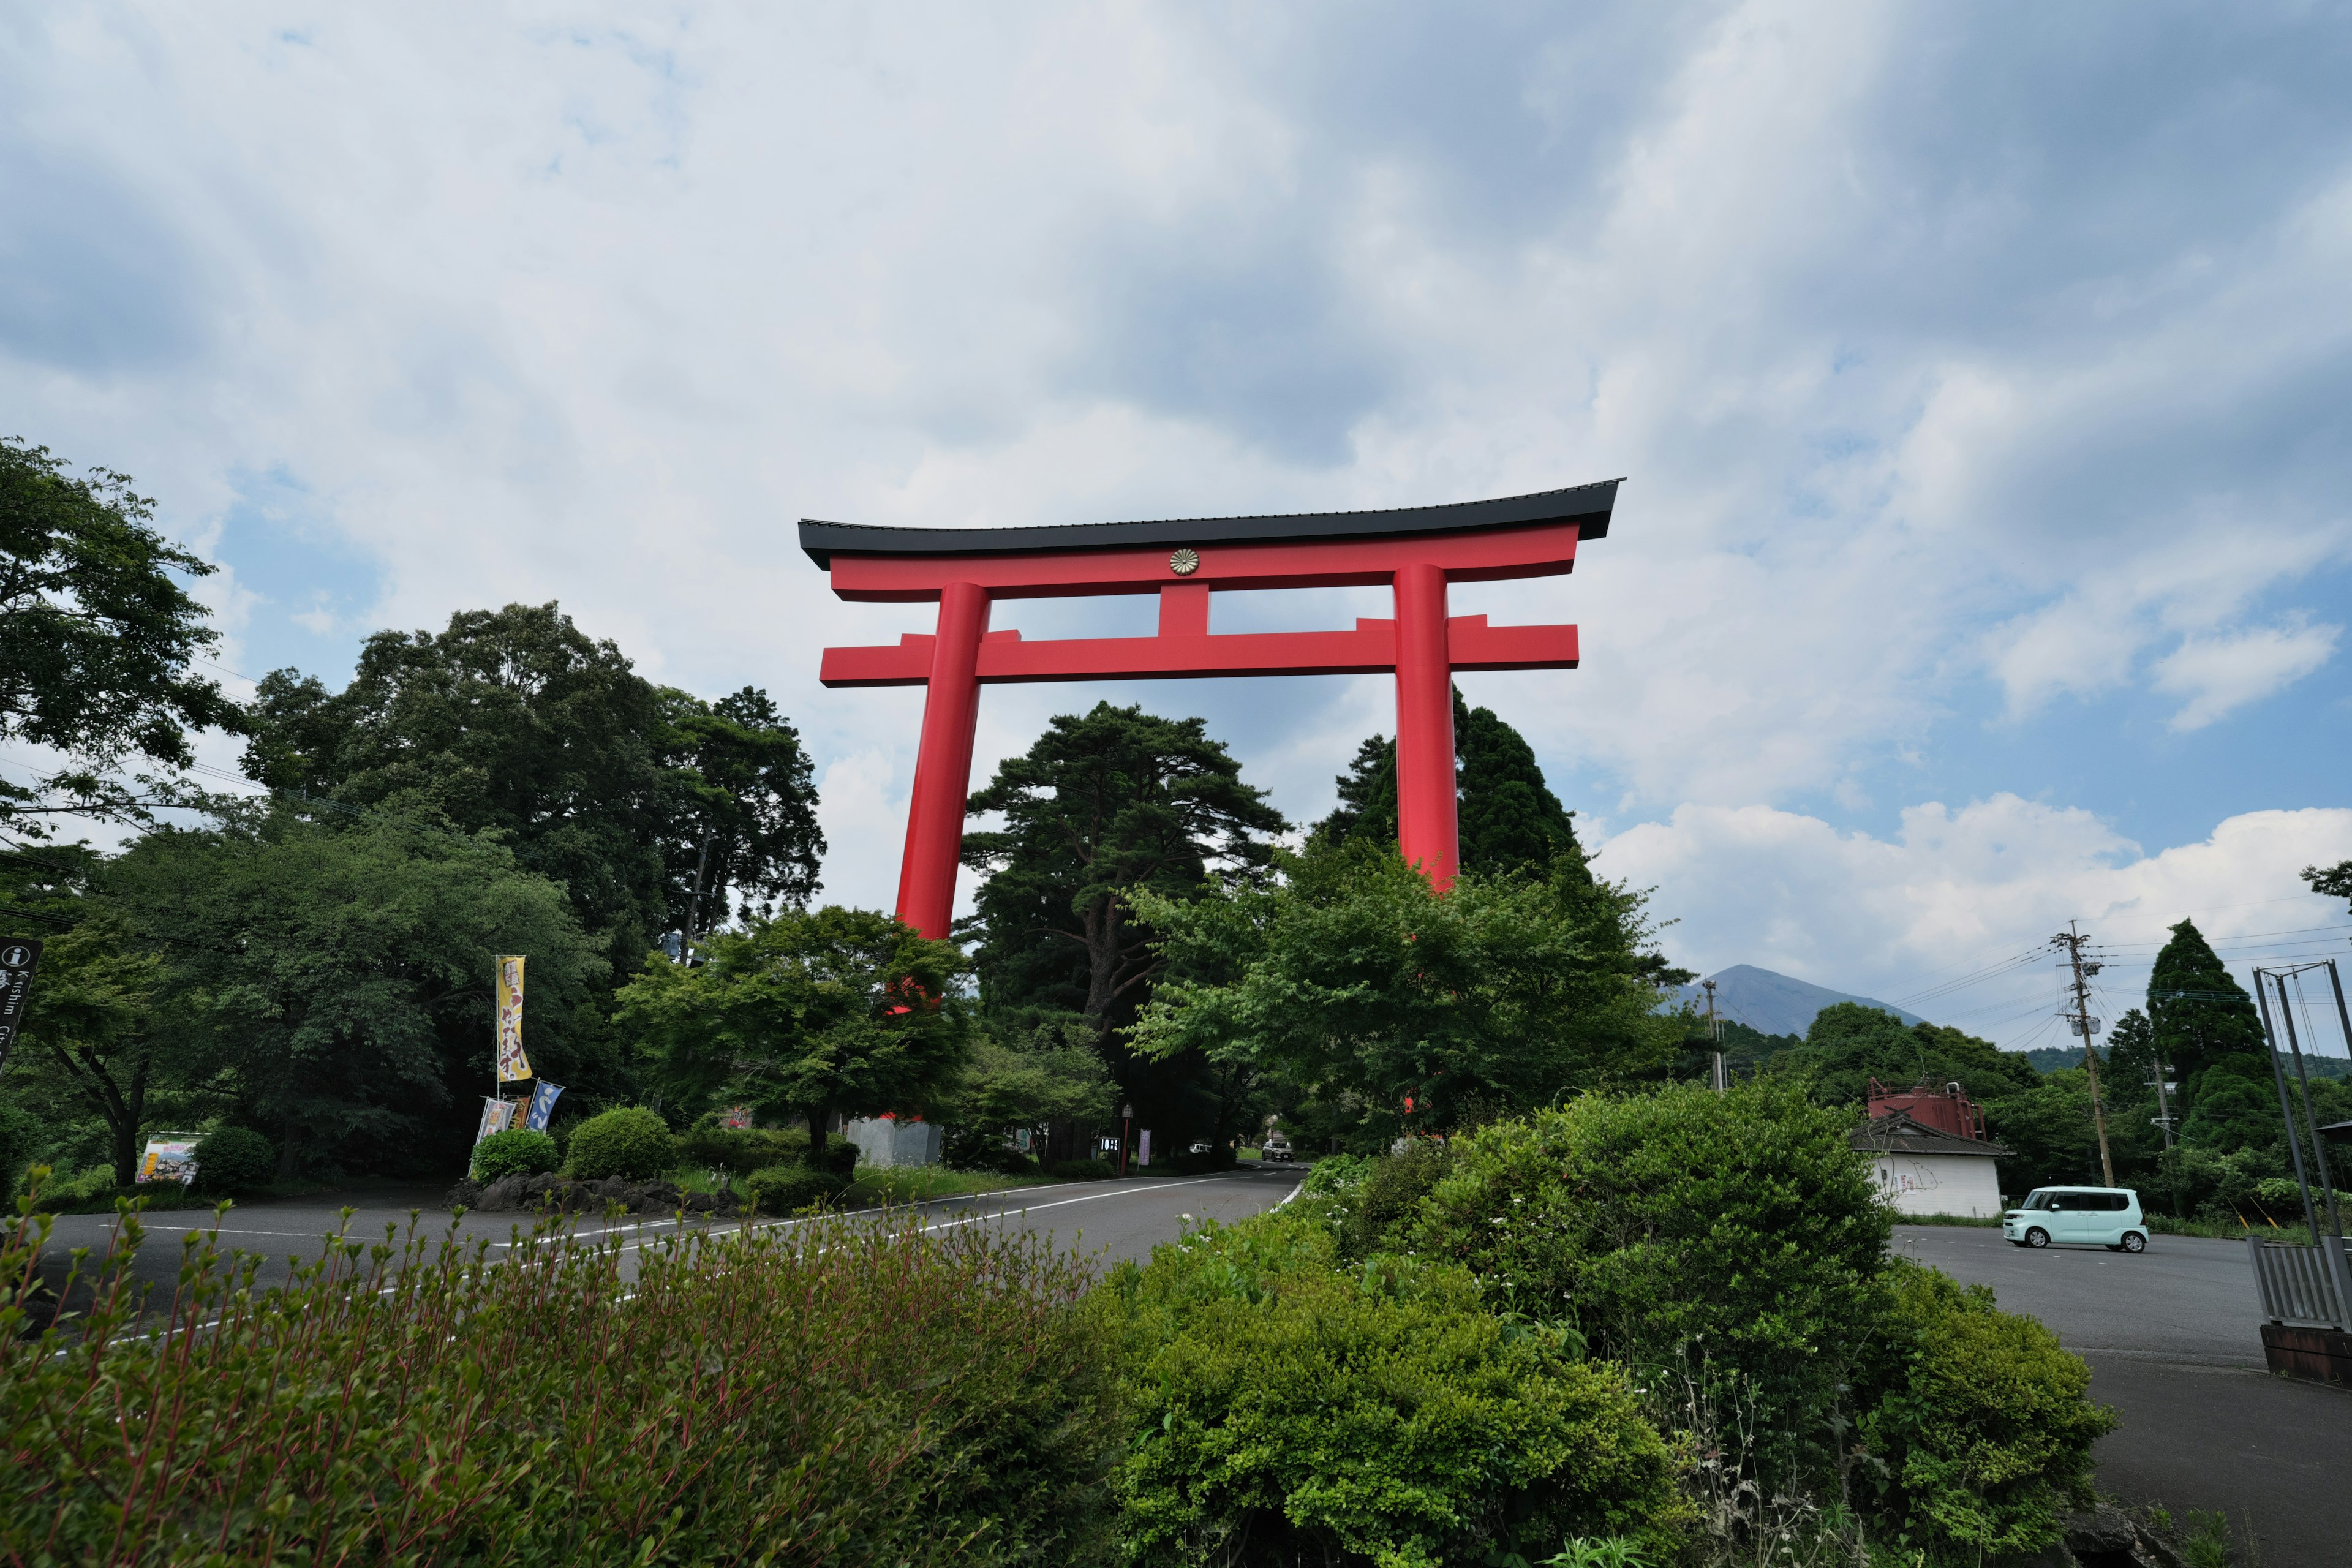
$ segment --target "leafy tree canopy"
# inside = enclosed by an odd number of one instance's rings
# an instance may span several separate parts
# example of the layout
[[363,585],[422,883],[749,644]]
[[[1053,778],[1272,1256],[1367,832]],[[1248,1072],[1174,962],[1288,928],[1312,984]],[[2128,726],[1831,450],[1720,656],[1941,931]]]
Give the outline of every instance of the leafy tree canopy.
[[1003,829],[966,833],[963,860],[983,874],[970,929],[979,937],[976,957],[984,998],[993,1006],[1051,1006],[1083,1014],[1104,1036],[1138,1004],[1160,965],[1148,932],[1132,920],[1130,893],[1145,889],[1168,901],[1196,897],[1214,876],[1244,882],[1269,866],[1272,851],[1265,839],[1288,826],[1259,790],[1242,782],[1240,765],[1197,718],[1171,720],[1105,702],[1082,716],[1058,716],[1025,754],[1003,762],[991,784],[970,797],[971,813],[1003,813]]
[[1118,1089],[1097,1052],[1092,1026],[1073,1014],[1030,1017],[990,1016],[973,1039],[971,1056],[940,1108],[940,1118],[969,1132],[997,1140],[1020,1129],[1037,1130],[1059,1121],[1092,1127],[1108,1122],[1112,1117]]
[[493,839],[375,820],[323,827],[284,810],[226,808],[217,827],[153,832],[102,872],[100,887],[129,915],[134,936],[169,965],[156,1014],[173,1050],[234,1079],[236,1118],[273,1133],[281,1147],[281,1176],[293,1176],[306,1157],[329,1168],[454,1167],[461,1161],[478,1096],[492,1093],[492,979],[498,955],[528,956],[524,1046],[539,1072],[577,1087],[599,1068],[583,1052],[575,1016],[605,969],[579,930],[560,888],[521,868],[509,848]]
[[241,711],[213,682],[192,674],[189,664],[218,639],[200,606],[173,577],[208,575],[214,566],[166,542],[150,524],[153,503],[132,491],[129,477],[100,468],[77,479],[44,448],[0,438],[0,737],[56,749],[69,760],[58,774],[31,785],[0,782],[0,828],[28,837],[45,837],[44,819],[65,812],[129,822],[143,820],[148,807],[174,797],[166,787],[126,785],[114,770],[134,755],[173,769],[190,764],[189,730],[241,730]]
[[[522,867],[563,887],[581,921],[622,969],[634,964],[656,931],[677,928],[693,904],[698,929],[717,923],[734,887],[754,905],[804,900],[814,890],[820,837],[807,762],[795,735],[762,693],[750,688],[713,705],[646,682],[613,642],[590,639],[553,603],[457,613],[441,634],[379,632],[364,645],[353,679],[339,693],[293,670],[274,671],[262,681],[245,771],[274,788],[439,818],[464,831],[501,834]],[[692,897],[697,867],[703,872],[701,900]]]
[[690,938],[725,921],[730,888],[739,893],[740,917],[747,921],[774,915],[779,903],[801,908],[815,894],[825,840],[817,822],[811,762],[795,731],[764,691],[749,686],[711,704],[670,688],[659,692],[666,723],[661,743],[671,796],[662,831],[666,904],[677,929]]
[[1809,1027],[1803,1046],[1775,1058],[1775,1069],[1811,1073],[1817,1098],[1829,1104],[1860,1104],[1865,1100],[1870,1078],[1891,1089],[1905,1089],[1923,1081],[1937,1087],[1957,1080],[1971,1097],[1982,1100],[2032,1087],[2041,1076],[2021,1058],[1955,1028],[1926,1023],[1908,1026],[1895,1014],[1852,1002],[1837,1002],[1821,1010]]
[[1391,849],[1352,844],[1335,853],[1284,858],[1287,880],[1187,901],[1139,892],[1137,908],[1173,966],[1130,1033],[1138,1052],[1156,1058],[1184,1051],[1249,1062],[1318,1094],[1350,1093],[1388,1126],[1445,1129],[1472,1115],[1534,1106],[1662,1064],[1684,1032],[1680,1019],[1657,1014],[1658,990],[1641,972],[1635,950],[1646,936],[1640,894],[1591,879],[1580,864],[1562,858],[1547,879],[1465,877],[1441,897]]
[[2313,866],[2305,868],[2300,874],[2315,892],[2323,896],[2345,899],[2347,902],[2347,909],[2352,909],[2352,858],[2327,868]]
[[[1525,737],[1489,709],[1467,707],[1457,689],[1454,694],[1460,868],[1490,877],[1517,870],[1546,871],[1557,855],[1583,859],[1570,812],[1550,790]],[[1393,847],[1398,837],[1395,744],[1383,735],[1363,741],[1347,772],[1337,780],[1339,803],[1309,834],[1310,849],[1360,840]]]
[[829,1117],[923,1111],[951,1088],[970,1049],[969,1017],[956,985],[969,969],[952,943],[926,940],[906,924],[878,912],[829,906],[752,921],[745,930],[717,932],[698,946],[703,961],[689,967],[656,954],[616,994],[619,1022],[637,1034],[654,1062],[666,1099],[680,1103],[688,1114],[727,1100],[746,1103],[769,1115],[799,1114],[808,1119],[813,1163],[820,1163]]

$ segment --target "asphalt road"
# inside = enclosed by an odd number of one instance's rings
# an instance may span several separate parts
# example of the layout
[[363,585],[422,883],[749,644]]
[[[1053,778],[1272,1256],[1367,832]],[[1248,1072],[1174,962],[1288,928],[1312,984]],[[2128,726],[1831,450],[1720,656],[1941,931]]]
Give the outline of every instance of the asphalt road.
[[[919,1205],[932,1224],[982,1223],[1025,1227],[1095,1258],[1103,1267],[1122,1258],[1146,1259],[1153,1245],[1176,1238],[1188,1218],[1237,1219],[1270,1207],[1291,1192],[1305,1172],[1304,1166],[1276,1166],[1199,1177],[1138,1177],[1118,1181],[1039,1185]],[[220,1226],[220,1245],[263,1255],[262,1285],[283,1283],[294,1263],[316,1259],[325,1238],[345,1226],[343,1207],[353,1207],[344,1235],[370,1242],[383,1239],[388,1226],[404,1234],[415,1209],[420,1234],[436,1239],[452,1227],[436,1188],[410,1192],[382,1190],[237,1206]],[[146,1237],[133,1264],[133,1279],[154,1287],[150,1300],[157,1309],[167,1303],[179,1274],[184,1237],[211,1230],[214,1217],[206,1211],[170,1211],[146,1216]],[[61,1282],[72,1248],[89,1247],[95,1257],[107,1251],[112,1215],[64,1215],[56,1219],[42,1273],[55,1284]],[[458,1238],[500,1246],[531,1223],[530,1215],[475,1212],[455,1221]],[[665,1234],[678,1221],[630,1217],[609,1226],[636,1241]],[[593,1237],[609,1229],[601,1216],[582,1216],[577,1233]],[[691,1222],[725,1229],[733,1222]]]
[[2242,1243],[2157,1236],[2137,1258],[2094,1247],[2016,1248],[1989,1228],[1901,1226],[1895,1249],[1966,1281],[1990,1286],[2001,1308],[2038,1318],[2093,1367],[2092,1396],[2116,1408],[2122,1420],[2098,1448],[2100,1490],[2128,1501],[2161,1503],[2179,1518],[2190,1509],[2225,1512],[2242,1539],[2251,1533],[2262,1564],[2352,1565],[2352,1489],[2342,1485],[2342,1465],[2352,1442],[2352,1392],[2273,1377],[2264,1370],[2254,1284]]

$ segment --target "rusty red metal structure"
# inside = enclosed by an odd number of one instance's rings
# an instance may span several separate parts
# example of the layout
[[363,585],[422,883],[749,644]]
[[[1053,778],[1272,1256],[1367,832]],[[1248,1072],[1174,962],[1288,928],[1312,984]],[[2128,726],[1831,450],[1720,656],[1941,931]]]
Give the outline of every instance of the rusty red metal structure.
[[1867,1080],[1867,1115],[1873,1121],[1899,1110],[1920,1124],[1960,1138],[1985,1141],[1989,1138],[1984,1112],[1954,1081],[1938,1089],[1925,1081],[1907,1090],[1892,1089],[1873,1078]]
[[[1393,672],[1396,678],[1400,849],[1441,889],[1451,884],[1458,864],[1451,676],[1455,671],[1575,668],[1580,654],[1575,626],[1491,626],[1485,616],[1449,616],[1448,584],[1568,574],[1580,541],[1606,536],[1618,480],[1571,489],[1478,502],[1371,511],[981,530],[875,527],[803,520],[800,542],[845,601],[938,603],[935,631],[904,636],[897,645],[826,648],[819,677],[826,687],[926,686],[927,692],[898,900],[898,916],[931,938],[949,934],[982,686],[999,682]],[[1350,630],[1213,635],[1210,623],[1214,591],[1370,584],[1393,589],[1393,617],[1359,619]],[[1150,594],[1159,597],[1155,636],[1025,642],[1017,630],[991,631],[992,606],[1002,599]]]

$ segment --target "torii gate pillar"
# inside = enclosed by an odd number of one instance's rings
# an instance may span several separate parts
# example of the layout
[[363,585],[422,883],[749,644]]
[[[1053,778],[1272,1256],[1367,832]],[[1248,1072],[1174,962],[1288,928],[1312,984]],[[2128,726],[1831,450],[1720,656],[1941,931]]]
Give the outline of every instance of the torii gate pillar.
[[[1574,626],[1490,627],[1485,616],[1449,616],[1447,584],[1562,574],[1572,569],[1579,539],[1605,537],[1619,480],[1492,501],[1381,511],[990,530],[875,528],[803,520],[800,542],[845,600],[939,603],[935,632],[903,636],[898,646],[825,649],[819,679],[829,687],[925,685],[927,692],[898,901],[898,917],[933,939],[950,934],[982,684],[1021,681],[1393,672],[1396,679],[1400,851],[1442,890],[1459,868],[1451,680],[1454,671],[1575,668],[1580,656]],[[1393,619],[1359,619],[1351,632],[1211,635],[1211,591],[1375,584],[1392,587]],[[1156,593],[1160,603],[1156,636],[1024,643],[1018,631],[988,629],[997,599]]]

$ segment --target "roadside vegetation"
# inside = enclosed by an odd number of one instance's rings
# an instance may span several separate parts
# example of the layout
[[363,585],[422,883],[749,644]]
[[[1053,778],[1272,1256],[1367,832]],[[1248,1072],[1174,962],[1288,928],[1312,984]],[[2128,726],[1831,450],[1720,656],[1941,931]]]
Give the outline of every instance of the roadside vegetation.
[[[1839,1118],[1783,1084],[1590,1095],[1379,1157],[1325,1161],[1293,1203],[1234,1226],[1207,1223],[1108,1273],[1005,1229],[832,1215],[747,1229],[579,1239],[545,1216],[504,1257],[425,1226],[337,1244],[280,1292],[254,1289],[254,1263],[192,1235],[175,1300],[142,1304],[108,1264],[35,1267],[47,1219],[29,1211],[0,1254],[12,1300],[0,1360],[0,1412],[16,1458],[0,1509],[0,1549],[111,1561],[596,1562],[1297,1563],[1980,1563],[2034,1552],[2089,1496],[2090,1447],[2112,1419],[2086,1399],[2088,1370],[2032,1321],[2000,1312],[1988,1293],[1886,1256],[1890,1222]],[[37,1333],[44,1277],[83,1310]]]

